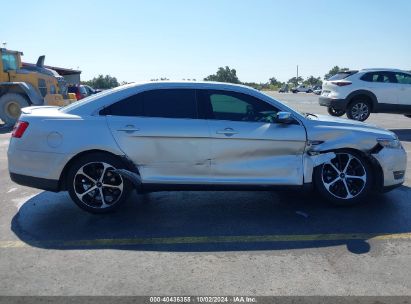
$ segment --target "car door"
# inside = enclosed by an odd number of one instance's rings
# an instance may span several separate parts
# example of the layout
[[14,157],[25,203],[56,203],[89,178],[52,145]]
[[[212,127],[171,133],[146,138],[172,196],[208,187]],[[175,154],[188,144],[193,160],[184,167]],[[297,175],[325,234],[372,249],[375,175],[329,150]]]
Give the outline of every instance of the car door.
[[361,79],[367,82],[366,87],[376,95],[378,101],[378,105],[381,109],[385,109],[385,108],[394,110],[398,102],[398,92],[394,75],[388,72],[382,71],[378,71],[365,74]]
[[398,93],[398,101],[399,109],[403,111],[405,112],[403,113],[411,113],[411,75],[406,73],[396,72],[395,75],[397,81]]
[[275,123],[275,117],[278,110],[273,106],[263,101],[249,95],[227,91],[207,90],[202,90],[198,92],[201,105],[201,110],[208,119],[211,143],[211,177],[214,183],[229,184],[270,185],[301,185],[303,181],[302,157],[306,142],[306,133],[304,127],[296,121],[290,124]]
[[148,91],[132,96],[114,104],[103,111],[113,135],[122,151],[137,165],[143,182],[148,183],[194,183],[201,182],[207,179],[210,173],[209,136],[207,120],[197,118],[197,106],[195,94],[195,90],[187,89],[163,89]]

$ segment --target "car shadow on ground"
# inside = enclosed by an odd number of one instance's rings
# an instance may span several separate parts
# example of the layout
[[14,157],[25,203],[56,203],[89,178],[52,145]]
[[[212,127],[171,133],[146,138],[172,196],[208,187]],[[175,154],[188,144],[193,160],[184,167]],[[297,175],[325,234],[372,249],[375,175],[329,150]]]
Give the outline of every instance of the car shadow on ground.
[[401,141],[406,141],[411,142],[411,129],[391,129],[390,131],[394,132],[398,137]]
[[[411,188],[403,186],[389,193],[374,195],[361,205],[350,207],[337,207],[330,205],[311,192],[161,192],[142,195],[133,194],[123,207],[116,213],[105,215],[95,215],[84,212],[74,205],[66,193],[57,193],[43,192],[22,203],[18,212],[12,220],[11,229],[22,242],[35,247],[55,249],[113,249],[198,252],[221,251],[273,250],[322,247],[327,246],[346,245],[348,250],[354,253],[366,253],[371,249],[367,239],[380,235],[411,232],[411,223],[408,204],[411,193]],[[344,235],[357,235],[345,238]]]

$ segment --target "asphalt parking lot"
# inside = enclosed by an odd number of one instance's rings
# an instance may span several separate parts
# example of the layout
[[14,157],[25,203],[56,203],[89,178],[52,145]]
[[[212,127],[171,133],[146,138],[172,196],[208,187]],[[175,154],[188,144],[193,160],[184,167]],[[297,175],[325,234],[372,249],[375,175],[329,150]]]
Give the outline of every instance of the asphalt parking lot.
[[[358,206],[347,208],[335,208],[310,192],[163,192],[141,195],[134,194],[123,208],[115,214],[102,216],[88,214],[75,206],[66,193],[51,193],[15,185],[8,177],[6,152],[10,133],[3,132],[0,136],[0,211],[0,295],[322,295],[411,295],[411,159],[409,155],[407,179],[404,185],[389,193],[372,195],[369,200]],[[367,121],[396,132],[410,156],[411,148],[411,120],[401,115],[373,114]],[[326,114],[326,109],[318,105],[316,95],[303,93],[295,94],[269,93],[302,111]]]

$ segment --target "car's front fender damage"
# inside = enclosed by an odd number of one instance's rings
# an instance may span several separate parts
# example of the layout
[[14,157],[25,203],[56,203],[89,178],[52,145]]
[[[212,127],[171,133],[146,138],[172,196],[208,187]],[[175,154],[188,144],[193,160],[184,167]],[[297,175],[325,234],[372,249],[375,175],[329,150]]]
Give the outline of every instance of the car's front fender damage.
[[309,151],[308,150],[305,154],[304,152],[303,161],[304,179],[304,183],[311,183],[312,181],[313,174],[314,168],[320,165],[328,162],[336,157],[336,155],[334,152],[318,153],[313,153]]

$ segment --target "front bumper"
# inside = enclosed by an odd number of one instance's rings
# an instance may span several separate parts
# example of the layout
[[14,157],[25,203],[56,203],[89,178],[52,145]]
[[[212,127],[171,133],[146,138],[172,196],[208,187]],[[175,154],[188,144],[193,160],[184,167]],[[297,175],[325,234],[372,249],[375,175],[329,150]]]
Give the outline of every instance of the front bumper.
[[338,110],[346,110],[346,109],[348,102],[346,99],[333,99],[329,97],[320,96],[319,99],[319,104],[322,106],[331,107]]
[[383,190],[387,191],[400,185],[404,183],[405,179],[405,173],[407,165],[407,156],[406,152],[403,148],[399,149],[394,149],[384,148],[378,153],[372,155],[379,163],[382,169],[383,173]]

